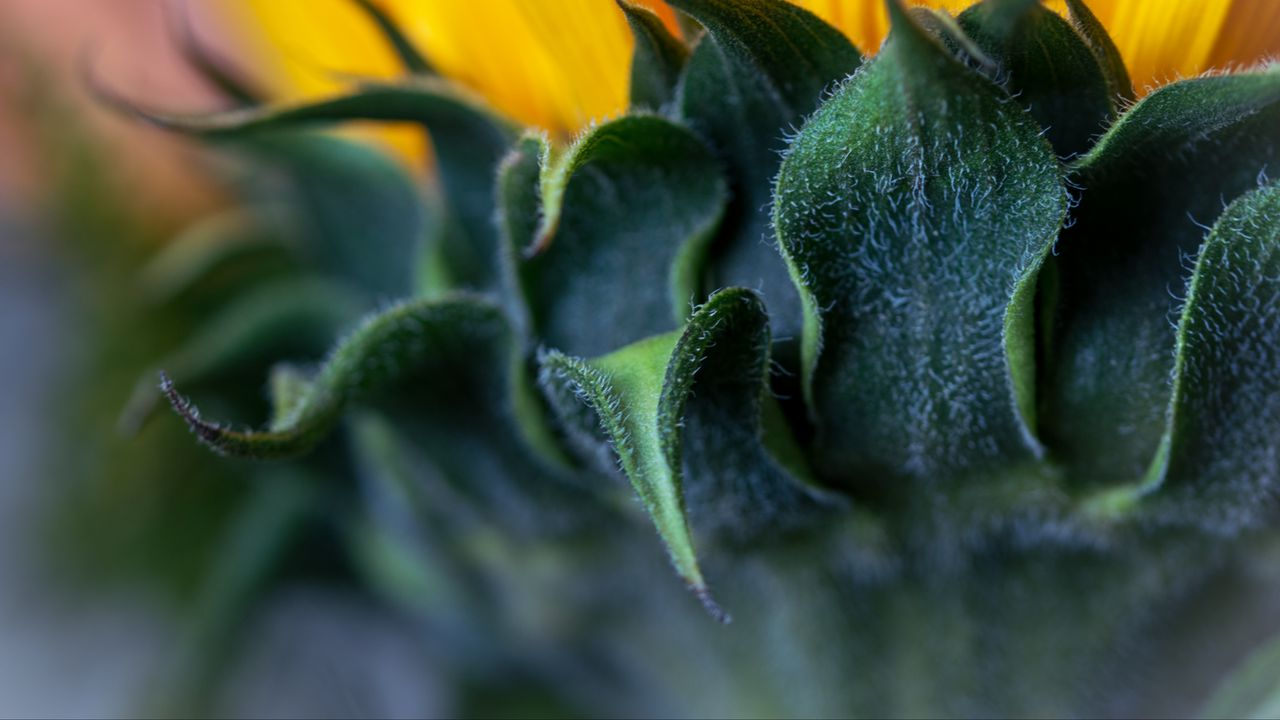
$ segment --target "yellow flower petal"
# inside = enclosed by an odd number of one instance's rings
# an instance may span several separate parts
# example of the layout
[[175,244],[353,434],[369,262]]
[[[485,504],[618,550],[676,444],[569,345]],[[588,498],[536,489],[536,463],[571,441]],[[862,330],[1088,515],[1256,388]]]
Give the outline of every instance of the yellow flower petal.
[[[247,68],[279,99],[294,99],[322,96],[336,92],[350,83],[343,75],[392,79],[401,72],[393,52],[368,18],[349,0],[232,0],[221,7],[235,27],[242,30],[241,41],[255,61]],[[419,129],[407,125],[382,127],[356,127],[344,129],[341,133],[386,147],[392,153],[409,159],[411,167],[421,168],[429,153],[426,140]]]
[[1208,61],[1211,66],[1220,67],[1253,63],[1264,58],[1280,56],[1280,0],[1235,0],[1224,22]]
[[[877,52],[890,27],[884,0],[793,0],[794,3],[809,10],[843,32],[858,48],[865,55],[872,55]],[[921,5],[937,9],[944,9],[956,15],[971,4],[974,0],[915,0],[907,4]]]
[[[479,0],[471,3],[452,0],[381,0],[382,7],[398,21],[440,71],[486,96],[497,109],[520,121],[559,133],[573,132],[594,120],[617,114],[626,108],[632,39],[624,17],[612,0]],[[393,55],[367,18],[348,0],[239,0],[232,11],[237,26],[257,29],[255,66],[268,69],[273,86],[287,95],[313,96],[336,90],[342,82],[333,72],[389,78],[399,72]],[[673,26],[675,20],[667,7],[651,3]]]
[[[627,104],[631,35],[613,0],[379,0],[387,12],[397,19],[439,70],[487,97],[496,108],[517,120],[561,134],[573,133],[593,120],[621,113]],[[1280,0],[1088,0],[1093,11],[1111,32],[1139,89],[1181,75],[1190,75],[1224,64],[1252,62],[1265,54],[1280,52]],[[254,66],[285,96],[314,95],[336,90],[343,83],[335,72],[386,78],[400,73],[393,54],[366,17],[348,0],[233,0],[228,3],[238,27],[257,31]],[[889,27],[882,0],[794,0],[847,33],[864,53],[875,54]],[[971,0],[928,0],[922,4],[959,14]],[[391,135],[393,145],[420,156],[415,134]],[[646,0],[674,28],[673,12],[659,0]],[[1062,13],[1063,0],[1046,0],[1049,7]]]
[[1145,86],[1199,73],[1212,67],[1212,54],[1218,37],[1233,3],[1229,0],[1091,0],[1089,6],[1109,31],[1126,63],[1131,77],[1140,95]]

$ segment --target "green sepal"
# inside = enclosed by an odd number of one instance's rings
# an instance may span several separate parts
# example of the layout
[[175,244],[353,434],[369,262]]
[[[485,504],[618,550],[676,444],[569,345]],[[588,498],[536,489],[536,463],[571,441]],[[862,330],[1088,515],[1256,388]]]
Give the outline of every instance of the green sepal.
[[1120,52],[1103,25],[1087,6],[1084,0],[1066,0],[1069,21],[1086,43],[1095,55],[1107,81],[1110,96],[1117,109],[1137,99],[1129,75]]
[[738,286],[760,289],[768,305],[775,338],[791,341],[799,335],[802,315],[800,301],[770,235],[768,209],[773,181],[789,134],[817,107],[824,92],[858,68],[862,56],[843,34],[808,11],[780,0],[673,0],[668,4],[698,21],[707,30],[688,60],[676,99],[679,116],[710,141],[728,171],[733,198],[713,254],[711,288]]
[[[407,301],[370,317],[334,348],[301,399],[295,399],[292,412],[279,413],[268,430],[238,430],[203,419],[188,399],[179,394],[167,374],[162,377],[161,388],[175,410],[184,419],[199,440],[220,454],[261,459],[281,458],[305,453],[325,438],[334,427],[348,404],[373,399],[380,391],[404,379],[421,374],[430,377],[432,365],[445,353],[442,347],[509,342],[507,323],[498,309],[486,301],[464,296],[442,300]],[[448,378],[436,377],[433,382],[449,382]]]
[[635,42],[630,74],[630,104],[633,109],[640,108],[659,110],[672,101],[682,70],[689,56],[689,48],[678,38],[672,36],[661,19],[651,10],[624,0],[616,0],[625,14]]
[[[363,304],[358,296],[330,282],[306,277],[294,277],[262,284],[232,299],[191,332],[181,345],[156,363],[176,382],[196,387],[236,370],[285,357],[323,352],[336,334],[359,318]],[[141,378],[120,416],[117,427],[128,436],[137,432],[152,415],[161,396],[154,379],[157,369],[152,369]]]
[[[766,412],[770,339],[767,315],[759,295],[744,289],[726,289],[715,294],[693,314],[685,330],[646,339],[605,356],[588,360],[549,350],[541,354],[543,387],[570,429],[592,421],[651,516],[676,569],[715,616],[723,615],[711,600],[698,561],[690,515],[692,509],[706,525],[699,528],[710,537],[727,534],[758,542],[766,529],[787,525],[787,516],[819,509],[819,494],[804,487],[793,472],[806,470],[784,464],[798,455],[783,428],[766,436],[761,415]],[[686,502],[686,492],[696,497],[697,508]]]
[[[995,81],[999,82],[1000,69],[996,62],[987,55],[986,51],[971,39],[956,19],[945,9],[922,6],[908,7],[908,13],[922,29],[935,37],[956,56],[957,60],[982,72]],[[1025,3],[1034,0],[1020,0]]]
[[1280,186],[1274,184],[1246,194],[1228,206],[1201,247],[1182,308],[1176,336],[1172,394],[1165,433],[1147,476],[1126,494],[1113,490],[1102,495],[1116,507],[1136,510],[1143,519],[1190,524],[1231,535],[1264,518],[1270,508],[1258,499],[1273,494],[1280,481],[1280,457],[1275,450],[1280,434]]
[[986,0],[967,9],[958,18],[959,26],[1000,67],[1000,78],[1005,86],[1041,125],[1058,155],[1068,157],[1083,154],[1114,117],[1116,108],[1110,83],[1094,52],[1080,35],[1067,21],[1040,5],[1039,0]]
[[373,0],[352,0],[353,3],[369,17],[387,42],[391,46],[404,69],[413,75],[435,75],[435,69],[395,20]]
[[[513,123],[495,114],[480,99],[437,77],[418,76],[393,84],[366,82],[347,94],[298,103],[250,108],[205,115],[177,115],[146,111],[104,92],[105,100],[159,126],[208,137],[241,140],[262,136],[265,132],[361,120],[415,122],[430,132],[449,214],[450,232],[445,235],[442,251],[453,288],[490,289],[498,283],[498,247],[493,228],[493,170],[517,134]],[[406,271],[412,267],[402,261],[413,253],[377,252]],[[343,193],[359,189],[361,184],[345,179]]]
[[376,302],[413,294],[416,268],[410,260],[420,255],[426,233],[440,218],[433,217],[411,178],[400,164],[376,149],[357,143],[316,133],[260,132],[224,140],[224,148],[238,152],[255,175],[247,180],[246,194],[256,192],[255,184],[268,183],[261,192],[279,192],[285,230],[300,260],[326,275],[364,292],[369,306]]
[[141,269],[138,280],[148,299],[154,302],[170,301],[188,292],[219,271],[242,260],[257,259],[285,249],[280,233],[265,225],[257,215],[240,209],[233,209],[199,219],[170,240]]
[[[703,143],[687,129],[656,115],[629,115],[592,128],[563,150],[553,150],[544,135],[527,135],[499,168],[499,222],[534,335],[546,344],[575,355],[599,355],[645,337],[678,328],[702,292],[701,284],[707,246],[721,221],[728,195],[718,164]],[[537,186],[530,186],[537,167]],[[533,219],[539,221],[530,235]]]
[[1256,187],[1260,174],[1280,165],[1280,66],[1261,71],[1180,81],[1153,92],[1124,114],[1086,156],[1074,164],[1071,182],[1082,190],[1071,227],[1065,229],[1053,262],[1060,280],[1051,328],[1053,353],[1047,360],[1041,392],[1042,438],[1080,485],[1131,484],[1144,477],[1163,436],[1176,339],[1169,318],[1176,317],[1177,293],[1186,286],[1189,267],[1185,259],[1198,253],[1207,227],[1221,212],[1223,204]]
[[817,426],[816,448],[819,470],[860,482],[904,476],[940,481],[985,466],[1035,457],[1034,294],[1038,271],[1053,244],[1068,205],[1058,162],[1032,120],[986,79],[962,66],[896,2],[889,2],[893,31],[880,54],[833,94],[804,126],[785,160],[776,186],[775,219],[779,240],[806,304],[802,370],[805,393]]

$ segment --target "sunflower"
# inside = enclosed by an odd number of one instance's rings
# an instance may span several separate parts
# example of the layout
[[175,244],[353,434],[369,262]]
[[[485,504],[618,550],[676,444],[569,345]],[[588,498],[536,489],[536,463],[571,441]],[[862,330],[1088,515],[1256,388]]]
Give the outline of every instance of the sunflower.
[[[873,715],[1095,714],[1152,705],[1132,667],[1158,666],[1174,635],[1153,624],[1275,535],[1280,471],[1280,217],[1280,66],[1256,61],[1276,43],[1277,3],[1106,3],[988,0],[969,6],[814,2],[809,10],[780,0],[668,0],[670,6],[596,0],[379,3],[369,0],[261,1],[237,6],[240,26],[262,33],[244,66],[272,82],[276,99],[224,82],[238,107],[204,117],[130,109],[155,124],[207,140],[262,169],[246,174],[233,254],[206,236],[171,246],[153,275],[186,289],[274,231],[272,283],[226,290],[231,314],[165,362],[159,392],[201,443],[224,456],[280,461],[332,497],[322,503],[366,585],[438,630],[433,639],[477,647],[456,668],[460,687],[511,667],[586,714]],[[273,360],[266,427],[241,428],[202,416],[194,400],[217,395],[216,367],[242,355]],[[429,133],[434,154],[426,183],[380,152],[315,130],[351,121],[409,123]],[[1224,707],[1256,711],[1254,674],[1217,696]],[[314,338],[339,338],[318,363]],[[290,363],[304,334],[309,364]],[[1178,677],[1167,664],[1147,677]]]
[[[418,44],[440,72],[477,91],[501,111],[526,124],[561,133],[574,133],[592,120],[615,116],[628,106],[628,74],[633,38],[614,0],[556,0],[552,2],[493,0],[478,3],[376,0]],[[1280,51],[1280,4],[1266,0],[1170,0],[1166,2],[1097,0],[1089,7],[1112,36],[1140,93],[1177,77],[1189,77],[1213,69],[1252,64]],[[348,0],[239,0],[222,8],[248,43],[257,68],[281,97],[314,96],[337,91],[344,81],[341,75],[390,78],[400,71],[394,54]],[[796,2],[841,30],[862,52],[875,53],[889,29],[884,3],[867,0],[800,0]],[[958,13],[971,4],[968,0],[931,0],[923,5]],[[679,32],[673,11],[658,0],[648,2],[673,32]],[[1058,12],[1065,12],[1065,0],[1046,3]]]

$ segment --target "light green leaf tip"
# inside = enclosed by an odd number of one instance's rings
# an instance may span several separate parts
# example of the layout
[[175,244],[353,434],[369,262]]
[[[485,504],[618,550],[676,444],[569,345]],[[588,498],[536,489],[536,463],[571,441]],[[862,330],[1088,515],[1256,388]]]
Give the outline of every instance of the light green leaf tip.
[[[589,360],[572,357],[557,351],[544,351],[540,359],[543,384],[555,404],[558,396],[576,395],[577,399],[592,409],[620,465],[652,519],[676,569],[707,608],[717,619],[728,619],[712,598],[698,562],[685,498],[684,453],[686,407],[692,396],[699,369],[712,361],[710,356],[734,345],[725,334],[729,332],[763,333],[764,342],[755,344],[757,357],[749,360],[759,370],[768,366],[758,356],[768,357],[768,320],[759,297],[749,290],[729,289],[717,293],[695,312],[685,330],[649,338],[602,357]],[[764,372],[757,372],[756,392],[763,391],[767,378]]]

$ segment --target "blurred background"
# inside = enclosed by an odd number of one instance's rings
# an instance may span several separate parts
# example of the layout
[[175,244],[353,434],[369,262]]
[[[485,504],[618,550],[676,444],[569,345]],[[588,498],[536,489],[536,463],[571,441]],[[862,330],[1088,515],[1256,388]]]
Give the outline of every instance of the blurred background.
[[[117,418],[139,376],[191,318],[191,306],[163,308],[139,291],[138,272],[148,257],[193,219],[227,207],[229,200],[204,150],[104,108],[86,91],[86,68],[131,95],[171,108],[201,110],[220,108],[221,98],[190,69],[175,41],[183,25],[181,4],[147,0],[7,0],[0,4],[0,717],[103,717],[163,711],[175,684],[195,676],[192,646],[217,644],[192,626],[193,604],[210,602],[201,584],[215,547],[236,530],[228,520],[246,497],[233,474],[197,448],[175,423],[159,422],[135,439],[118,432]],[[422,654],[392,614],[373,611],[367,599],[303,580],[283,590],[244,622],[253,623],[238,674],[208,704],[222,714],[264,716],[430,715],[445,706]],[[213,3],[189,3],[187,24],[229,57],[253,51]]]

